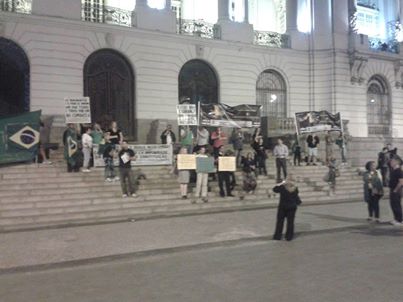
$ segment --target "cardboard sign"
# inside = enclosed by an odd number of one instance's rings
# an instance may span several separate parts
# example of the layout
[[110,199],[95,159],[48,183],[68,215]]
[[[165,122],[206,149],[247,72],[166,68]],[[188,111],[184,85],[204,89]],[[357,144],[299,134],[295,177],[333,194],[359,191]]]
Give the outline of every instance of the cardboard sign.
[[[136,160],[132,160],[131,163],[132,166],[144,166],[167,165],[171,165],[172,163],[173,152],[172,145],[160,145],[157,144],[153,145],[129,145],[129,148],[135,152],[136,156]],[[101,167],[105,166],[102,154],[99,154],[99,145],[93,144],[93,149],[94,167]],[[119,159],[116,157],[114,160],[114,165],[119,167]],[[117,145],[116,147],[117,153],[120,147],[121,146]]]
[[84,124],[87,123],[91,123],[91,118],[90,101],[89,97],[82,97],[80,98],[65,98],[65,117],[66,123],[80,123]]
[[177,159],[177,166],[178,170],[195,170],[196,168],[196,156],[193,154],[178,154]]
[[196,157],[196,172],[199,173],[212,173],[216,172],[216,169],[214,163],[214,158],[212,157]]
[[190,104],[184,104],[182,105],[177,105],[177,110],[178,124],[179,126],[190,125],[198,125],[198,118],[197,114],[196,105]]
[[226,156],[222,157],[222,156],[217,159],[219,159],[218,166],[218,170],[222,172],[224,171],[235,172],[236,170],[236,157],[230,156]]

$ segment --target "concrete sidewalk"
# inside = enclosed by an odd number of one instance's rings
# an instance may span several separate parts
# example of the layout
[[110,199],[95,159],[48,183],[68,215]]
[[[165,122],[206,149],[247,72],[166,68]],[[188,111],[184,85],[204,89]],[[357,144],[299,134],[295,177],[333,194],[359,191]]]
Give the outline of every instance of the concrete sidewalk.
[[[226,213],[179,217],[111,224],[85,226],[57,229],[51,229],[0,234],[0,271],[6,272],[17,268],[87,260],[103,257],[158,251],[169,249],[197,246],[203,244],[212,244],[271,236],[274,230],[276,209],[245,211]],[[366,203],[351,203],[315,206],[303,206],[298,209],[296,220],[296,232],[304,234],[314,231],[326,231],[340,228],[366,226],[366,220],[367,214]],[[382,201],[381,206],[381,221],[387,221],[392,220],[387,201]]]

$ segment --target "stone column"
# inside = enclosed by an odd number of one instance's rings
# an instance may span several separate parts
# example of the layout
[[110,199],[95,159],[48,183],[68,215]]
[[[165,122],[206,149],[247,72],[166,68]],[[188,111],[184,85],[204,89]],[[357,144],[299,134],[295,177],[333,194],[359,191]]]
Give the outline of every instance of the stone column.
[[397,0],[398,14],[398,15],[401,23],[403,20],[402,20],[403,18],[403,0]]
[[290,33],[292,31],[297,31],[297,26],[298,6],[298,0],[287,0],[286,3],[286,22],[287,30],[286,28],[287,33]]
[[334,22],[333,27],[335,32],[345,34],[347,34],[349,30],[349,11],[348,2],[346,1],[333,1],[332,14],[333,14]]
[[218,21],[229,21],[229,0],[218,0]]
[[147,2],[147,0],[136,0],[136,7],[140,6],[145,7],[148,5]]
[[166,0],[165,9],[169,11],[173,8],[171,8],[172,6],[172,1],[170,0]]
[[244,21],[245,23],[249,23],[249,0],[244,0]]

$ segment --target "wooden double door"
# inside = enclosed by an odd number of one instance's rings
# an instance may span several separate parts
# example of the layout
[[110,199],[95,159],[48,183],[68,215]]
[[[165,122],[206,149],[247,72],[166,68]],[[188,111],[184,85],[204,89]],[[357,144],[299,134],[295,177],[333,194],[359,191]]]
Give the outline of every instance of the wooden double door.
[[125,137],[131,140],[136,140],[135,103],[135,81],[134,74],[129,62],[120,54],[114,50],[106,49],[102,49],[90,55],[85,64],[84,71],[84,95],[90,97],[92,118],[92,122],[99,122],[104,128],[108,127],[111,121],[117,121],[120,129],[122,130]]

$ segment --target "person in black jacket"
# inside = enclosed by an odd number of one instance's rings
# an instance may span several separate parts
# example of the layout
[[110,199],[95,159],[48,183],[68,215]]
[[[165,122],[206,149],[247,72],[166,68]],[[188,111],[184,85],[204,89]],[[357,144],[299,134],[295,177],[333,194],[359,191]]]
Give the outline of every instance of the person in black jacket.
[[301,198],[300,200],[298,189],[293,180],[291,175],[286,180],[274,186],[273,191],[280,194],[280,201],[278,207],[276,227],[274,235],[272,240],[281,240],[282,236],[283,227],[285,218],[287,219],[287,228],[285,237],[287,241],[291,241],[293,239],[294,231],[294,222],[297,206],[301,204]]
[[176,142],[176,137],[173,131],[172,130],[172,126],[169,124],[168,123],[166,130],[163,131],[160,137],[161,141],[161,144],[166,144],[170,145],[171,144],[175,144]]

